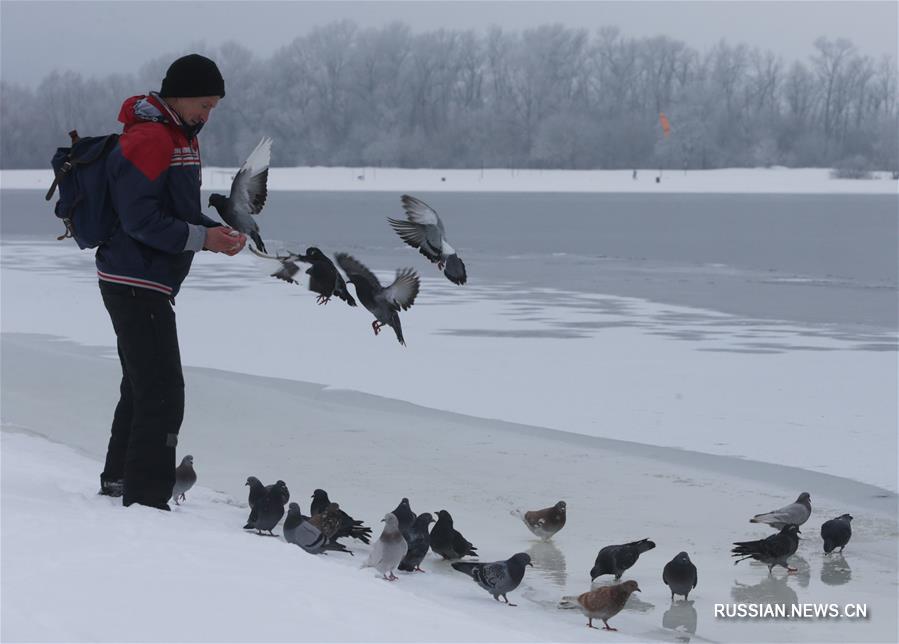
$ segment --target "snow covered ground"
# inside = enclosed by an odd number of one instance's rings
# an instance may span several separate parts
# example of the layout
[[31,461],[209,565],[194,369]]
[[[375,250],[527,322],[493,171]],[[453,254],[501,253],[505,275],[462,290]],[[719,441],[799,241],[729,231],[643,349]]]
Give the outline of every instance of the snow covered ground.
[[[120,374],[112,330],[97,289],[92,252],[78,252],[73,244],[18,239],[0,243],[0,335],[2,641],[765,641],[897,641],[897,389],[897,333],[891,329],[765,321],[631,298],[483,281],[475,274],[464,288],[453,286],[410,250],[409,260],[424,276],[416,305],[402,316],[408,347],[400,347],[390,332],[373,338],[368,314],[335,301],[321,308],[307,289],[270,279],[272,265],[245,252],[233,259],[202,253],[176,303],[187,390],[187,409],[178,452],[195,456],[200,486],[172,514],[121,506],[95,493]],[[360,568],[368,547],[356,547],[356,557],[307,555],[281,541],[244,533],[246,476],[285,480],[305,511],[313,488],[323,487],[352,514],[379,531],[379,519],[406,495],[417,512],[449,509],[486,560],[529,551],[535,563],[507,609],[432,555],[423,564],[428,571],[389,584]],[[532,171],[409,171],[306,168],[272,170],[272,190],[514,190],[758,192],[897,192],[892,180],[833,181],[824,170],[732,170],[666,174],[658,185],[652,172],[559,173]],[[620,634],[591,632],[578,612],[558,609],[559,598],[589,589],[589,570],[599,547],[646,537],[658,543],[628,573],[644,589],[613,622]],[[793,500],[801,490],[810,492],[814,509],[789,576],[746,562],[732,566],[730,542],[768,536],[769,529],[747,523],[750,516]],[[715,603],[867,603],[868,619],[743,620],[715,618]],[[549,543],[537,542],[509,510],[545,507],[562,498],[569,502],[569,524]],[[699,585],[689,603],[672,604],[660,577],[663,565],[685,549],[699,567]],[[823,557],[819,524],[846,511],[854,515],[854,536],[843,556]],[[50,184],[45,171],[3,171],[0,186],[37,189]],[[207,169],[203,188],[227,188],[229,169]],[[373,266],[380,276],[391,279],[393,266]]]
[[[755,193],[805,194],[812,193],[875,194],[897,194],[897,183],[888,172],[875,172],[870,180],[832,179],[828,168],[735,168],[712,170],[664,170],[658,184],[659,169],[639,169],[635,180],[632,170],[591,170],[587,171],[511,169],[427,169],[328,167],[276,167],[269,171],[268,190],[318,190],[416,192],[434,191],[543,192]],[[0,187],[6,189],[49,188],[53,174],[47,170],[2,170],[0,174]],[[210,168],[203,169],[203,187],[207,190],[228,190],[236,168]]]
[[[94,494],[119,375],[111,330],[92,276],[92,256],[64,244],[6,241],[2,246],[2,488],[3,640],[323,641],[683,640],[712,641],[895,641],[897,620],[895,338],[843,337],[629,299],[558,292],[513,292],[492,298],[499,286],[474,282],[459,290],[441,279],[427,278],[418,302],[403,318],[409,346],[403,350],[389,333],[373,338],[366,313],[334,303],[318,308],[308,291],[269,279],[270,264],[246,254],[230,259],[203,253],[176,304],[186,373],[188,407],[179,450],[195,455],[201,488],[171,515],[119,506]],[[447,508],[487,560],[529,551],[536,563],[507,609],[440,561],[426,559],[427,575],[405,576],[392,586],[357,568],[364,557],[315,559],[279,541],[242,534],[245,477],[252,474],[267,482],[283,478],[306,511],[312,489],[322,486],[352,514],[373,525],[405,495],[418,512]],[[557,609],[559,597],[588,589],[588,571],[599,547],[645,537],[659,544],[630,571],[644,590],[614,622],[621,634],[589,632],[579,613]],[[764,537],[770,532],[747,518],[791,500],[802,490],[811,492],[814,509],[790,577],[745,562],[734,568],[728,553],[731,541]],[[867,620],[729,620],[714,617],[714,604],[723,602],[866,603]],[[544,507],[563,497],[569,504],[569,524],[550,544],[537,543],[509,510]],[[699,568],[700,584],[690,604],[671,606],[660,569],[680,550],[688,550]],[[824,558],[817,533],[820,522],[847,511],[855,516],[853,539],[843,558]],[[173,580],[194,584],[195,592],[182,599],[169,597]],[[143,618],[130,609],[139,600],[156,608]],[[125,567],[129,592],[120,592]]]

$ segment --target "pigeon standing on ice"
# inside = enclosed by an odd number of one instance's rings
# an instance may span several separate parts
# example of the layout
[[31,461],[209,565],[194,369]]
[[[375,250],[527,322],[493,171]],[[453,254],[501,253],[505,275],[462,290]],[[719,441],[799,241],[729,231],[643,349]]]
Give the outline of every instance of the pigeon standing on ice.
[[752,558],[768,565],[770,575],[775,565],[785,567],[789,574],[796,572],[796,568],[790,567],[787,563],[788,558],[797,551],[799,540],[799,527],[794,524],[788,524],[781,528],[780,532],[761,540],[742,542],[734,542],[734,547],[731,551],[733,557],[740,557],[733,563],[737,564],[747,558]]
[[851,524],[853,517],[847,513],[835,518],[827,521],[821,526],[820,533],[824,543],[824,550],[825,554],[829,554],[839,547],[842,554],[843,549],[848,543],[852,535]]
[[624,544],[606,546],[599,551],[594,566],[590,572],[591,581],[602,575],[614,573],[615,581],[619,581],[623,573],[637,562],[639,555],[654,548],[656,544],[647,538],[642,540]]
[[193,457],[187,454],[182,460],[181,464],[175,469],[175,482],[173,488],[172,497],[176,505],[180,505],[179,500],[186,500],[186,491],[189,491],[197,481],[197,475],[193,467]]
[[622,583],[601,587],[584,593],[576,597],[572,596],[562,597],[562,607],[574,605],[588,618],[588,628],[598,628],[591,624],[594,619],[601,619],[604,625],[604,630],[617,631],[617,629],[609,626],[607,620],[616,615],[622,610],[633,592],[641,592],[636,581],[629,580]]
[[283,528],[283,536],[287,542],[297,545],[310,554],[320,554],[326,551],[336,551],[354,554],[343,545],[337,542],[330,542],[321,531],[310,522],[308,517],[303,516],[298,504],[292,501],[289,505]]
[[245,485],[250,487],[248,498],[248,503],[251,510],[247,522],[243,529],[253,529],[257,514],[255,508],[256,504],[266,493],[266,489],[259,479],[253,476],[247,478]]
[[669,562],[665,566],[663,570],[663,582],[670,588],[672,602],[675,594],[683,595],[687,601],[689,592],[696,587],[698,580],[697,570],[686,552],[680,552]]
[[387,513],[383,520],[385,526],[378,540],[374,545],[364,567],[375,567],[387,581],[393,581],[397,579],[393,571],[401,563],[407,552],[407,544],[399,530],[397,518],[393,513]]
[[248,235],[262,252],[266,252],[265,246],[261,238],[258,225],[253,216],[259,214],[264,207],[267,195],[267,178],[270,161],[272,140],[268,137],[264,137],[246,160],[233,180],[229,196],[214,193],[210,195],[208,205],[215,208],[222,219],[232,228]]
[[254,509],[257,514],[252,528],[257,529],[257,534],[262,535],[263,531],[267,531],[270,535],[274,536],[272,531],[284,515],[284,506],[290,495],[282,481],[278,481],[267,489],[264,495],[256,503]]
[[436,264],[449,280],[456,284],[461,285],[466,283],[467,277],[465,266],[453,247],[446,240],[444,225],[441,219],[434,210],[423,201],[408,195],[402,195],[401,199],[407,220],[388,218],[389,224],[405,243],[414,248],[418,249],[420,253]]
[[517,588],[523,579],[527,566],[533,566],[530,556],[526,553],[517,553],[507,560],[488,563],[468,562],[455,562],[451,564],[454,569],[470,576],[482,588],[492,595],[497,602],[501,596],[504,602],[510,606],[517,606],[509,601],[506,595]]
[[416,571],[421,572],[426,572],[419,566],[426,556],[430,546],[429,524],[435,521],[433,517],[430,513],[422,513],[421,515],[417,515],[412,524],[407,531],[403,533],[406,540],[408,548],[407,553],[399,566],[399,570],[410,572]]
[[799,496],[796,501],[786,506],[770,512],[755,515],[750,521],[752,523],[761,523],[766,524],[778,530],[788,525],[802,526],[809,518],[811,513],[810,495],[806,492],[802,492]]
[[397,508],[392,511],[397,518],[399,527],[401,531],[405,535],[411,527],[416,517],[416,515],[411,509],[409,498],[403,497],[397,507]]
[[445,510],[437,511],[438,518],[430,534],[431,548],[435,553],[446,559],[459,559],[467,555],[477,556],[477,548],[454,528],[453,520],[449,512]]
[[567,507],[565,501],[559,501],[555,505],[545,509],[529,511],[523,513],[519,510],[513,511],[513,516],[518,516],[535,536],[546,541],[563,528],[565,524]]
[[337,253],[335,256],[339,265],[347,275],[348,280],[354,284],[357,296],[365,308],[375,316],[375,321],[371,324],[376,336],[384,325],[392,327],[400,344],[405,346],[399,315],[399,311],[408,309],[413,305],[420,288],[420,281],[416,272],[409,268],[397,270],[395,279],[388,287],[383,287],[375,275],[355,258],[344,253]]
[[[345,537],[349,537],[361,541],[366,544],[369,544],[371,535],[371,528],[364,525],[362,520],[356,520],[341,509],[338,509],[338,514],[341,520],[340,526],[333,538],[336,539]],[[313,517],[326,511],[331,503],[326,491],[321,489],[315,489],[312,498],[312,503],[310,511]]]

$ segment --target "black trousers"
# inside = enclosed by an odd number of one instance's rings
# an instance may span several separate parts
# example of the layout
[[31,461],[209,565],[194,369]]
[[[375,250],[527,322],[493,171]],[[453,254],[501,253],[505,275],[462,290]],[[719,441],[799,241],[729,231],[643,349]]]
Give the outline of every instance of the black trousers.
[[171,497],[175,476],[175,449],[184,411],[184,382],[173,305],[166,295],[151,290],[100,281],[100,291],[117,336],[117,347],[122,369],[119,401],[115,409],[104,470],[100,477],[104,480],[124,479],[123,504],[127,506],[134,503],[163,508]]

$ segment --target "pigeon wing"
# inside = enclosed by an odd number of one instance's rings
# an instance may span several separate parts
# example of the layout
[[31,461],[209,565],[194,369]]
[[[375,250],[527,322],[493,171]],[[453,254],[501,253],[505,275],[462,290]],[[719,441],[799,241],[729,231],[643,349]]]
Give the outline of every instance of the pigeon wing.
[[372,272],[360,262],[350,255],[343,253],[338,253],[334,255],[339,266],[343,269],[351,281],[360,280],[367,282],[370,286],[370,290],[377,291],[382,289],[380,282]]
[[264,137],[246,160],[232,182],[230,199],[236,212],[255,215],[260,213],[265,203],[267,195],[267,180],[272,141],[269,137]]
[[414,197],[404,194],[401,198],[402,204],[406,215],[409,221],[418,224],[436,226],[442,235],[444,231],[443,223],[434,209],[424,202]]
[[394,282],[384,289],[383,296],[394,310],[407,310],[413,305],[420,288],[420,282],[417,273],[412,269],[407,268],[398,270]]

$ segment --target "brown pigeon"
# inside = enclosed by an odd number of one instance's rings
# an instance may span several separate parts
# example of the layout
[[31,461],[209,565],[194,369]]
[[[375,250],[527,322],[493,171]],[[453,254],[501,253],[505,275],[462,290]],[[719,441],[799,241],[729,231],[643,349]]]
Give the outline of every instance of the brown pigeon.
[[533,534],[539,538],[545,541],[549,539],[564,527],[566,520],[566,501],[559,501],[553,506],[538,510],[528,511],[523,513],[519,510],[513,512],[514,515],[519,517]]
[[339,531],[341,527],[342,521],[339,505],[337,503],[331,502],[324,511],[311,517],[310,522],[321,531],[321,532],[328,540],[332,540]]
[[598,628],[591,624],[593,619],[599,619],[603,621],[605,630],[616,631],[618,630],[609,626],[607,620],[616,615],[623,609],[631,594],[635,591],[641,591],[636,581],[629,580],[619,584],[605,586],[584,593],[576,597],[570,596],[562,597],[562,606],[573,606],[579,608],[584,615],[588,617],[588,628]]

